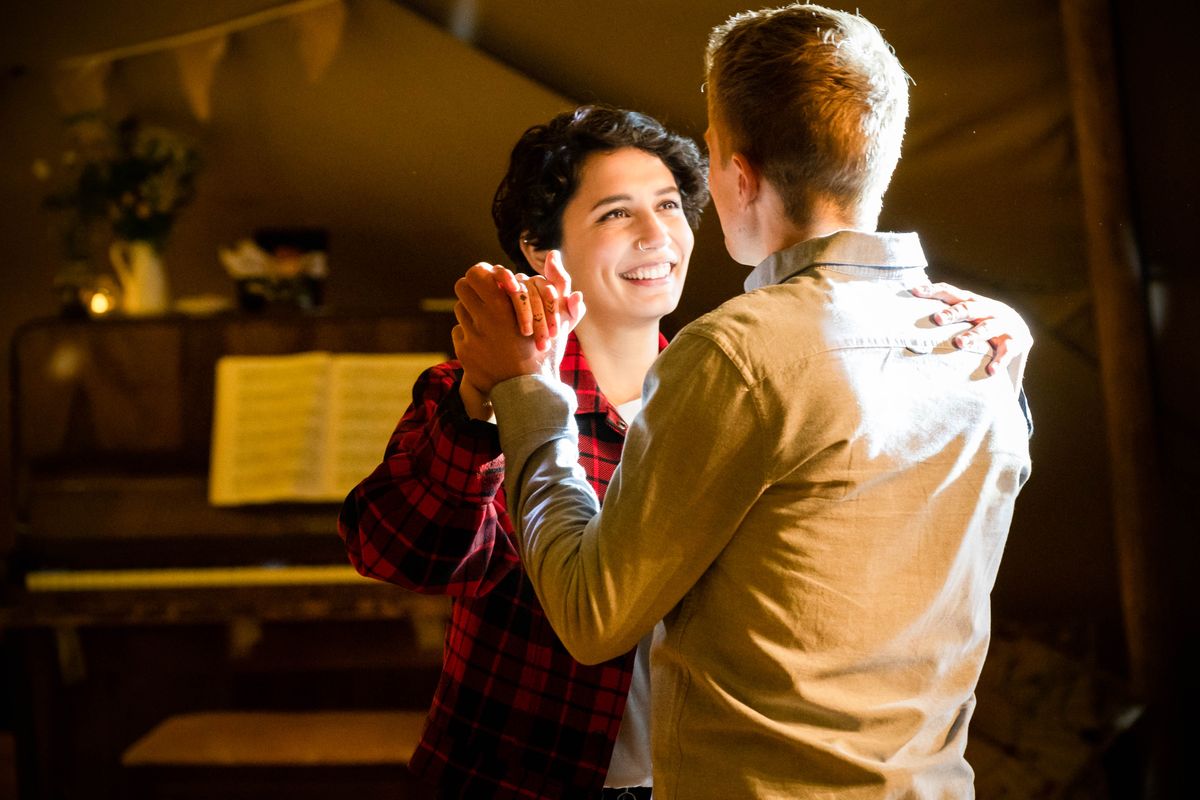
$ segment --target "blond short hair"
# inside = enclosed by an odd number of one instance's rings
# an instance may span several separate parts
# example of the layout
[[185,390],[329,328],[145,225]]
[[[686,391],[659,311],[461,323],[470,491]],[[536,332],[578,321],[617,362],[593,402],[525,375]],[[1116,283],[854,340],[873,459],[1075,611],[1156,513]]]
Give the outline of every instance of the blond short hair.
[[728,152],[739,152],[759,169],[784,200],[786,211],[794,221],[803,221],[817,199],[830,200],[847,213],[877,217],[882,198],[899,159],[908,107],[908,77],[877,27],[861,16],[814,5],[797,3],[784,7],[737,14],[712,31],[705,56],[710,109],[729,140]]

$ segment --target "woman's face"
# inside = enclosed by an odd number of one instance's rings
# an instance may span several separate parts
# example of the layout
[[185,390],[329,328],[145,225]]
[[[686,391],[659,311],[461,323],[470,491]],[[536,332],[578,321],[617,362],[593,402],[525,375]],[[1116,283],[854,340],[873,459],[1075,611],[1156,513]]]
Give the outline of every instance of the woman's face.
[[577,190],[565,207],[562,218],[562,256],[574,288],[583,292],[588,311],[584,321],[590,325],[635,325],[656,322],[675,309],[679,301],[694,240],[693,232],[686,221],[681,196],[673,174],[659,158],[634,147],[590,154],[581,166]]

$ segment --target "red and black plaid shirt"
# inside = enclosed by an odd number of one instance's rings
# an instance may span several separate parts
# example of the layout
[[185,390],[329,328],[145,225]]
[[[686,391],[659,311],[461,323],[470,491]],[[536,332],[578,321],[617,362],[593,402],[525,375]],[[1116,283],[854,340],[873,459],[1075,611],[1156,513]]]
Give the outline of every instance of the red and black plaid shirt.
[[[544,798],[599,797],[623,713],[632,671],[633,653],[592,667],[576,663],[553,632],[520,563],[503,491],[504,465],[495,425],[467,418],[457,387],[463,369],[453,360],[426,371],[413,387],[413,401],[391,438],[383,462],[348,495],[340,515],[338,531],[358,572],[422,593],[448,594],[454,599],[444,647],[443,668],[421,742],[411,760],[412,771],[438,786],[439,797]],[[561,369],[561,378],[577,391],[580,462],[601,501],[622,452],[625,427],[614,407],[602,396],[573,333]]]

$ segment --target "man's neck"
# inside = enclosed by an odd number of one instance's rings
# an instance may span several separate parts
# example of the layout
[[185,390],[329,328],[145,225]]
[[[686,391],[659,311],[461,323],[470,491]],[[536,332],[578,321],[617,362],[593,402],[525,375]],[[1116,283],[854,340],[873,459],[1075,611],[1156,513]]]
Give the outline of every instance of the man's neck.
[[864,232],[874,232],[878,226],[871,220],[865,220],[846,212],[832,204],[818,204],[800,223],[784,217],[778,218],[776,227],[769,234],[768,245],[770,254],[776,253],[808,240],[827,236],[841,230],[852,230]]

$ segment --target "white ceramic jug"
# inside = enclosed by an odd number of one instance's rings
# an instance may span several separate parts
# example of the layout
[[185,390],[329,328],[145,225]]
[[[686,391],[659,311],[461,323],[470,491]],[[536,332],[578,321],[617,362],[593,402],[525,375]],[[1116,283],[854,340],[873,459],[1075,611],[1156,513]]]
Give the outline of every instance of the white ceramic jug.
[[164,313],[169,307],[169,296],[166,276],[161,257],[156,248],[148,242],[137,240],[130,241],[118,240],[111,244],[109,254],[120,283],[122,291],[121,307],[124,312],[131,315],[150,315]]

